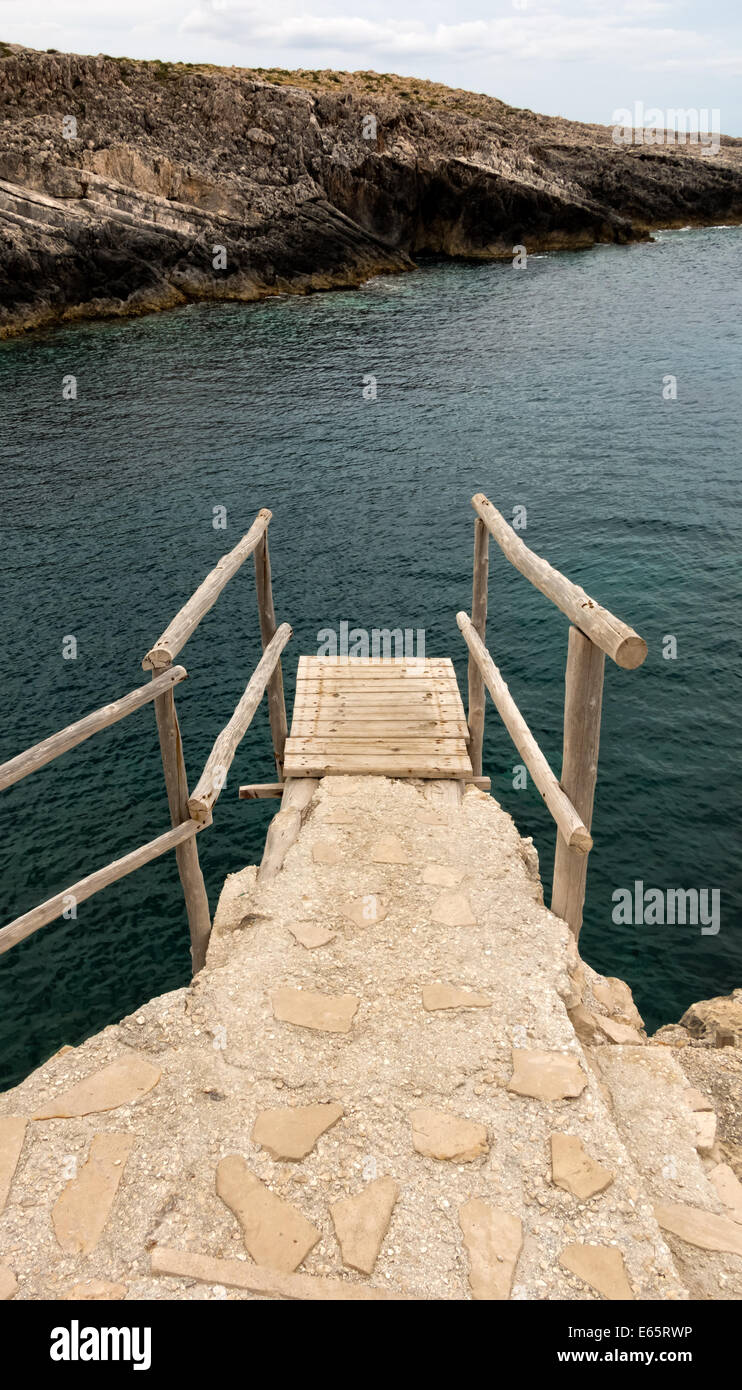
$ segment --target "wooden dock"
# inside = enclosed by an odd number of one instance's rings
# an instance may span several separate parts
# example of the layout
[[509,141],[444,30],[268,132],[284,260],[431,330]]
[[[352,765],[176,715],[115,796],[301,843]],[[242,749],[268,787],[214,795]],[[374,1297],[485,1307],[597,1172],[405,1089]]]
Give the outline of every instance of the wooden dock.
[[453,665],[449,658],[394,659],[300,656],[293,719],[285,750],[284,773],[286,777],[318,777],[335,774],[373,774],[399,778],[444,779],[470,779],[474,773],[468,751],[469,732]]

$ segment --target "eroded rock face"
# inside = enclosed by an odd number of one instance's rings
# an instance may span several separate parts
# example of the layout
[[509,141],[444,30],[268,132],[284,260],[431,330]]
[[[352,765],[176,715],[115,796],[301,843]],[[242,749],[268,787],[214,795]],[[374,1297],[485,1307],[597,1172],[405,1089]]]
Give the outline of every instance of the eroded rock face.
[[[0,52],[0,120],[4,121],[0,173],[0,336],[71,317],[141,313],[202,298],[249,300],[269,294],[357,285],[372,274],[409,269],[416,254],[511,258],[513,245],[526,243],[529,251],[641,239],[649,227],[742,219],[742,153],[738,142],[726,141],[715,158],[701,159],[696,148],[617,148],[608,129],[535,116],[498,101],[429,84],[361,74],[276,75],[273,81],[250,71],[38,52],[7,44]],[[64,116],[77,122],[74,138],[65,138]],[[368,138],[368,116],[376,122],[375,136]],[[226,260],[215,259],[215,246],[224,247]]]

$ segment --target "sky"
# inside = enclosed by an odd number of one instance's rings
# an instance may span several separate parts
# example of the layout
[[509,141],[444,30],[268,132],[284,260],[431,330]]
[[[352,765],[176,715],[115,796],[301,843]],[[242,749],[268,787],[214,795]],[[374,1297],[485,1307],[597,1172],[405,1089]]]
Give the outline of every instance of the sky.
[[718,111],[721,131],[742,137],[742,0],[591,0],[461,0],[456,5],[435,0],[245,0],[97,0],[0,0],[0,40],[43,49],[256,67],[370,69],[426,78],[496,96],[511,104],[554,115],[609,124],[620,109]]

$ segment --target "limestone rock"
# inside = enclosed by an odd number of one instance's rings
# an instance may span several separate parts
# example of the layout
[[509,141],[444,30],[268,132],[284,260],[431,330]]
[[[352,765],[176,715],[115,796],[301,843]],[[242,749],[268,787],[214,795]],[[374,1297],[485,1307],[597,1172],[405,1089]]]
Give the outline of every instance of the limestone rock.
[[299,1160],[311,1152],[319,1137],[335,1124],[343,1115],[343,1107],[337,1103],[268,1109],[258,1113],[252,1133],[252,1140],[268,1151],[275,1160]]
[[0,1265],[0,1301],[6,1301],[12,1299],[18,1287],[17,1280],[13,1272],[8,1266]]
[[588,1046],[595,1045],[602,1040],[598,1030],[596,1016],[580,1002],[573,1007],[568,1007],[568,1015],[578,1038],[583,1045]]
[[733,1220],[693,1206],[676,1203],[655,1206],[655,1216],[661,1228],[677,1236],[689,1244],[705,1250],[729,1253],[742,1256],[742,1226]]
[[24,1117],[9,1116],[0,1118],[0,1215],[3,1212],[23,1145],[27,1121]]
[[136,1103],[157,1084],[161,1076],[161,1069],[142,1057],[132,1053],[120,1058],[81,1081],[36,1112],[32,1119],[69,1118],[116,1109],[122,1106]]
[[247,1261],[217,1258],[201,1254],[159,1246],[153,1249],[151,1255],[152,1273],[198,1280],[213,1286],[217,1284],[245,1290],[263,1296],[305,1301],[416,1301],[414,1296],[389,1287],[379,1288],[358,1281],[352,1282],[346,1279],[326,1278],[306,1274],[281,1273],[274,1268],[263,1269]]
[[414,1148],[422,1155],[439,1159],[466,1162],[480,1157],[488,1152],[487,1131],[484,1125],[449,1113],[423,1107],[415,1110],[410,1115]]
[[288,928],[296,940],[308,950],[316,949],[329,943],[337,934],[315,923],[309,922],[299,922]]
[[615,977],[602,977],[591,972],[590,984],[594,998],[613,1016],[618,1017],[638,1030],[643,1029],[643,1020],[634,1002],[631,988],[622,980]]
[[399,839],[393,835],[385,835],[375,842],[370,853],[371,862],[378,863],[403,865],[409,863],[409,857]]
[[343,857],[341,848],[335,843],[330,841],[317,841],[312,848],[312,857],[315,863],[325,865],[337,865],[341,862]]
[[732,1212],[734,1219],[742,1223],[742,1185],[737,1178],[732,1168],[727,1164],[722,1163],[717,1165],[710,1173],[709,1177],[720,1199]]
[[475,926],[477,922],[472,910],[468,897],[464,894],[456,891],[447,891],[440,895],[432,909],[432,921],[445,925],[461,927],[466,926]]
[[349,995],[327,995],[312,991],[283,987],[273,992],[271,998],[274,1016],[277,1020],[319,1031],[338,1033],[348,1033],[360,1002],[357,997]]
[[469,1282],[474,1300],[507,1300],[511,1292],[516,1266],[523,1244],[522,1223],[518,1218],[479,1199],[473,1199],[459,1207],[459,1219],[469,1259]]
[[128,1158],[134,1143],[134,1135],[105,1132],[93,1136],[87,1161],[76,1177],[69,1182],[57,1200],[52,1211],[52,1220],[58,1243],[66,1253],[87,1255],[95,1248],[106,1224]]
[[369,893],[358,897],[346,900],[341,906],[341,910],[344,916],[359,927],[370,926],[383,922],[389,913],[385,899],[376,894]]
[[580,1139],[576,1136],[559,1133],[553,1133],[551,1139],[552,1181],[558,1187],[573,1194],[583,1201],[606,1189],[614,1180],[614,1174],[586,1152]]
[[731,1045],[742,1048],[742,989],[737,989],[727,996],[720,996],[695,1003],[683,1014],[680,1023],[690,1034],[693,1039],[709,1046]]
[[379,1254],[399,1192],[399,1185],[391,1177],[383,1177],[371,1182],[358,1194],[338,1201],[331,1205],[330,1210],[344,1265],[365,1274],[371,1274]]
[[581,1094],[588,1082],[576,1056],[570,1054],[513,1048],[512,1053],[513,1075],[506,1089],[517,1094],[547,1101],[575,1097]]
[[623,1257],[617,1248],[610,1246],[573,1243],[564,1248],[559,1257],[561,1265],[583,1280],[608,1300],[633,1300],[634,1294],[627,1277]]
[[424,1008],[429,1011],[489,1007],[492,1003],[491,997],[479,992],[444,984],[435,983],[423,986],[422,993],[422,999]]
[[246,1249],[257,1264],[288,1273],[295,1271],[320,1239],[321,1232],[307,1220],[297,1208],[280,1198],[267,1187],[249,1169],[241,1155],[233,1154],[223,1158],[217,1167],[216,1191],[240,1222]]
[[693,1087],[689,1087],[684,1090],[684,1095],[686,1102],[691,1110],[695,1112],[713,1111],[714,1107],[712,1102],[697,1089]]
[[715,1112],[705,1110],[692,1113],[693,1134],[693,1143],[697,1150],[704,1155],[710,1153],[714,1146],[716,1138],[716,1131],[717,1121]]
[[464,876],[464,869],[432,863],[425,865],[422,878],[423,883],[444,888],[453,888],[458,886]]
[[613,1018],[598,1014],[595,1018],[595,1023],[599,1032],[612,1043],[622,1045],[639,1045],[644,1043],[644,1039],[638,1031],[633,1027]]
[[96,1279],[92,1279],[76,1284],[60,1296],[67,1301],[118,1301],[125,1298],[127,1291],[127,1285]]

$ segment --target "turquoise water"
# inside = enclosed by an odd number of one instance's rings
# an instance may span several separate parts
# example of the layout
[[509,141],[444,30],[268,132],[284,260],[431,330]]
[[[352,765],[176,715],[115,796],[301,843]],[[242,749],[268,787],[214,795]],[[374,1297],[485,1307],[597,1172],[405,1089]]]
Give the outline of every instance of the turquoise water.
[[[465,649],[453,615],[471,602],[472,494],[481,489],[505,512],[527,507],[527,542],[646,636],[650,656],[640,671],[623,672],[607,661],[602,748],[582,952],[597,969],[627,978],[650,1027],[677,1018],[689,1002],[742,985],[741,880],[737,842],[739,558],[742,523],[738,416],[742,339],[742,229],[661,233],[656,244],[532,258],[525,272],[503,265],[433,265],[350,292],[241,305],[206,305],[135,321],[72,327],[0,347],[4,569],[0,679],[4,707],[0,757],[9,756],[144,680],[140,658],[207,571],[266,504],[275,511],[270,536],[277,614],[296,630],[284,665],[290,699],[297,654],[316,650],[317,632],[347,619],[352,627],[424,627],[429,654],[453,654],[465,690]],[[76,921],[53,923],[0,959],[0,1086],[12,1083],[64,1043],[75,1044],[152,996],[188,982],[188,933],[174,859],[171,855],[81,905]],[[153,714],[148,707],[3,794],[3,922],[169,826]],[[567,622],[492,547],[488,643],[551,764],[559,771]],[[177,693],[191,785],[260,655],[251,563],[232,581],[181,655],[190,677]],[[274,803],[238,803],[237,785],[274,776],[267,715],[263,707],[243,743],[200,850],[212,904],[227,873],[257,859]],[[704,937],[699,926],[615,926],[610,894],[638,879],[652,887],[720,888],[721,931]],[[535,789],[513,790],[515,751],[490,706],[485,733],[485,771],[524,835],[533,834],[549,881],[553,828]],[[62,377],[77,376],[78,400],[62,400]],[[661,397],[665,375],[677,376],[678,400]],[[77,659],[62,660],[63,637],[77,637]],[[363,400],[363,378],[377,377],[377,400]],[[227,530],[213,529],[213,507],[227,507]],[[677,660],[661,656],[667,634],[677,637]]]

